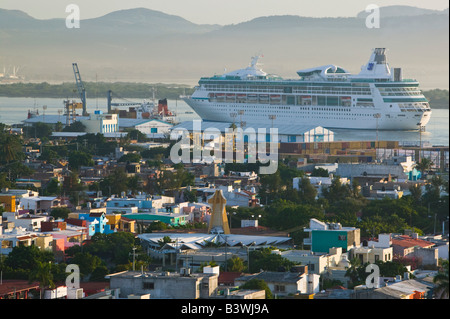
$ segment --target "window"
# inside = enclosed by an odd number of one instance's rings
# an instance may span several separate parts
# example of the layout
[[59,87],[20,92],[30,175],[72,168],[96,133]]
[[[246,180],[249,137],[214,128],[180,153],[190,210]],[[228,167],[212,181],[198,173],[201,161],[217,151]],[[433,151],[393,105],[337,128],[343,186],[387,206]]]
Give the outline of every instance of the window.
[[375,257],[375,262],[379,260],[380,260],[380,256],[378,255],[373,256]]
[[154,282],[143,282],[143,289],[147,290],[150,289],[154,289]]
[[339,241],[345,241],[348,239],[346,237],[348,236],[343,235],[339,235],[338,238]]
[[285,286],[283,285],[274,285],[275,291],[276,292],[285,292]]

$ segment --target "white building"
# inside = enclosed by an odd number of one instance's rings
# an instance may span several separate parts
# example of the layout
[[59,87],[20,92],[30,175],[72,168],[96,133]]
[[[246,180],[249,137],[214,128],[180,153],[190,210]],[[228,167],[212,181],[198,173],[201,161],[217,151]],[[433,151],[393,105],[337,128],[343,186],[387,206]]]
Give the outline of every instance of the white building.
[[319,292],[319,282],[320,276],[318,275],[306,272],[302,273],[290,272],[274,272],[264,271],[259,273],[245,276],[242,276],[235,279],[235,285],[240,286],[244,284],[248,281],[254,279],[264,280],[273,294],[279,296],[286,296],[290,294],[314,294]]
[[367,263],[374,263],[378,261],[387,262],[391,262],[393,259],[393,247],[384,248],[368,247],[364,246],[362,247],[358,247],[350,249],[349,253],[350,255],[350,259],[355,258],[359,259],[363,265]]
[[117,114],[103,114],[101,110],[96,110],[94,113],[90,115],[88,119],[83,119],[79,121],[86,127],[86,132],[95,134],[100,133],[102,134],[107,133],[117,132],[119,128],[118,123],[118,118]]
[[225,186],[221,185],[216,188],[208,188],[200,189],[204,194],[207,197],[214,195],[214,194],[217,189],[222,190],[223,196],[225,197],[227,206],[232,206],[249,207],[251,202],[252,201],[256,200],[256,193],[254,189],[251,191],[242,190],[241,188],[234,188],[231,186]]
[[29,210],[33,210],[35,213],[39,211],[49,211],[52,207],[59,206],[60,202],[55,196],[39,196],[35,197],[22,197],[20,200],[19,207],[20,209]]
[[38,197],[39,195],[40,194],[36,191],[29,190],[23,189],[10,189],[7,188],[3,189],[0,195],[11,195],[15,196],[16,206],[18,208],[19,208],[21,199],[24,198]]
[[41,222],[44,222],[48,220],[48,216],[39,216],[26,214],[22,216],[21,216],[16,212],[4,212],[3,215],[7,222],[13,222],[15,227],[21,227],[29,231],[39,231],[41,227]]
[[[272,128],[277,135],[276,142],[283,143],[323,142],[330,142],[334,141],[334,132],[331,131],[320,126],[310,125],[297,125],[273,126],[269,123],[246,123],[245,127],[242,128],[244,135],[259,134],[265,134],[266,142],[275,141],[275,137],[271,138],[269,134]],[[222,136],[221,143],[223,143],[228,129],[234,124],[239,128],[239,123],[203,121],[185,121],[173,127],[172,132],[181,132],[185,130],[191,133],[194,131],[198,131],[207,135],[206,132],[218,131]],[[252,141],[252,138],[248,138],[244,136],[244,140]],[[240,136],[236,136],[236,141],[240,140]]]
[[415,162],[411,160],[411,156],[399,156],[384,160],[382,164],[376,163],[365,163],[361,164],[357,163],[339,163],[336,173],[338,175],[352,179],[356,177],[386,177],[390,175],[394,179],[398,181],[407,181],[415,171]]
[[154,138],[162,138],[166,135],[170,133],[170,130],[173,126],[173,124],[163,121],[156,119],[151,119],[137,125],[134,127],[142,133],[147,135],[147,137]]
[[145,119],[123,118],[119,118],[119,129],[121,130],[130,129],[134,129],[138,130],[142,133],[151,138],[163,138],[167,134],[169,134],[173,124],[161,120],[155,119]]
[[299,264],[308,266],[308,272],[320,275],[325,273],[330,267],[338,267],[343,259],[347,261],[347,254],[342,252],[342,247],[329,248],[329,253],[325,254],[315,254],[308,250],[286,250],[279,253],[282,257]]

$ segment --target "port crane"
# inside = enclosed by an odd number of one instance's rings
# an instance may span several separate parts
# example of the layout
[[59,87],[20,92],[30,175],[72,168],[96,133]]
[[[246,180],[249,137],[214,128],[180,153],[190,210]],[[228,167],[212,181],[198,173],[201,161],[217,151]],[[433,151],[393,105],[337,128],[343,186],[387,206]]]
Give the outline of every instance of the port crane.
[[[112,101],[113,97],[113,93],[112,90],[108,90],[107,95],[107,109],[108,113],[111,113],[112,111],[112,106],[133,106],[140,105],[143,103],[133,102],[131,101],[119,103],[113,103]],[[121,98],[124,100],[126,99]]]
[[78,93],[79,93],[82,104],[83,113],[82,114],[83,116],[87,116],[86,103],[86,91],[83,83],[81,77],[77,63],[72,63],[74,73],[77,87]]

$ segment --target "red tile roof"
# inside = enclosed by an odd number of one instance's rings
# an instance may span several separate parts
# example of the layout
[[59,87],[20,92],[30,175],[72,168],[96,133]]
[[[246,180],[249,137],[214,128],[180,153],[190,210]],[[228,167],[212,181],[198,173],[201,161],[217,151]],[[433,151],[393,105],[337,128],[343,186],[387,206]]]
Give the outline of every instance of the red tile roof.
[[242,275],[242,273],[240,272],[221,272],[219,275],[218,280],[218,284],[227,285],[234,285],[234,280]]
[[26,291],[35,289],[39,289],[39,283],[35,282],[31,283],[30,284],[28,280],[3,280],[2,285],[0,285],[0,296],[2,296],[16,292]]
[[403,235],[392,238],[392,245],[395,245],[403,247],[413,247],[418,246],[424,248],[428,248],[434,246],[435,244],[431,242],[420,239],[415,239],[411,237],[404,235]]

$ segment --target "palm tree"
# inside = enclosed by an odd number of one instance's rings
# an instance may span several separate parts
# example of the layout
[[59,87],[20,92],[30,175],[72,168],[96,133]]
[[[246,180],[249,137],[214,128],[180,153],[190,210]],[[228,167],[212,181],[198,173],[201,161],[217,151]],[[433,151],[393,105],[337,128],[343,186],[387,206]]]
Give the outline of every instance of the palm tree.
[[441,268],[437,275],[433,278],[433,282],[437,284],[436,288],[435,289],[437,298],[440,299],[448,299],[449,297],[449,261],[447,260],[441,260]]
[[42,299],[42,295],[43,291],[46,287],[54,288],[55,286],[53,280],[53,276],[51,272],[51,264],[50,262],[46,262],[36,261],[36,266],[34,270],[30,273],[29,280],[31,282],[35,280],[39,281],[40,291],[40,299]]
[[8,164],[13,161],[18,160],[20,155],[21,149],[21,145],[19,140],[14,136],[7,134],[9,135],[0,136],[0,156],[2,160]]
[[350,277],[352,284],[357,284],[359,277],[358,269],[361,265],[361,260],[358,258],[355,257],[350,260],[350,266],[347,270],[345,275],[346,277]]
[[421,172],[424,177],[426,177],[426,176],[431,169],[434,164],[434,162],[427,158],[422,158],[420,162],[418,163],[416,163],[415,168]]

